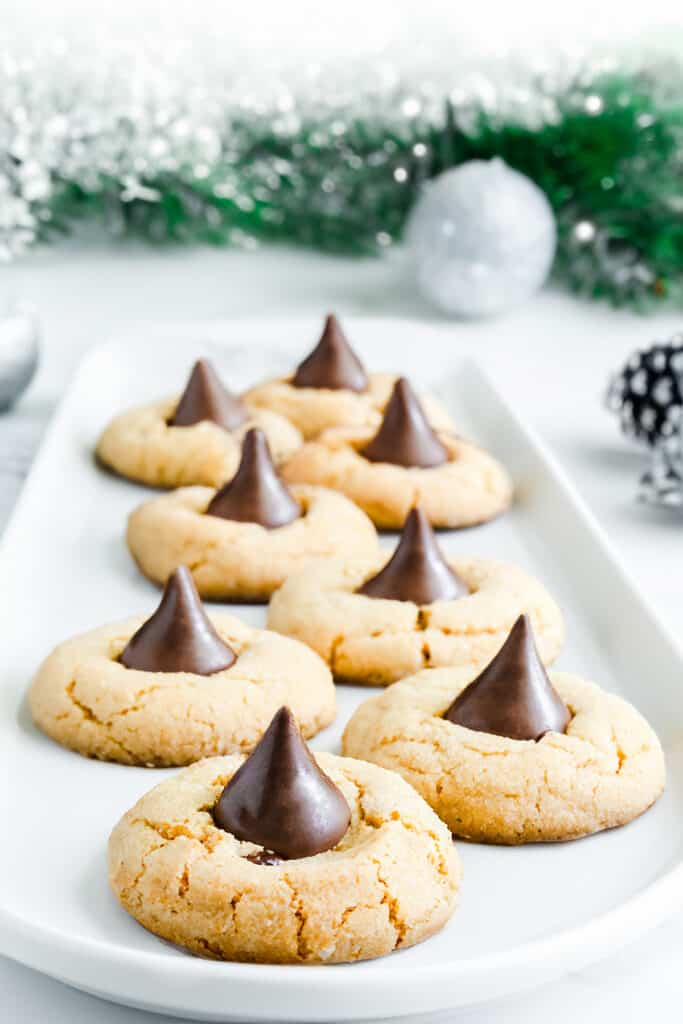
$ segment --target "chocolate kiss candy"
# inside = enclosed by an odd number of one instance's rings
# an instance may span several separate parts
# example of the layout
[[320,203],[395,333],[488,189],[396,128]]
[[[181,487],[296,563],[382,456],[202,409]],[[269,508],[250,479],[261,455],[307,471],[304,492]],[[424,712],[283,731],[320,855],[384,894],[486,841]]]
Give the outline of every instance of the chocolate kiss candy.
[[202,675],[209,675],[230,667],[237,660],[234,652],[220,638],[203,609],[191,574],[184,565],[176,569],[167,581],[161,601],[156,611],[130,639],[120,658],[121,663],[128,668],[151,672],[187,672]]
[[246,409],[242,401],[228,392],[210,362],[201,358],[195,363],[188,382],[170,421],[170,425],[180,427],[190,426],[205,420],[214,422],[228,430],[233,430],[242,424],[247,418]]
[[384,598],[414,602],[420,605],[429,604],[438,600],[453,600],[467,595],[470,591],[464,581],[453,572],[445,561],[425,513],[418,508],[413,508],[405,521],[400,541],[391,559],[379,573],[367,581],[357,592],[373,598]]
[[391,463],[408,467],[428,468],[441,465],[448,461],[448,452],[427,420],[420,404],[406,378],[400,378],[396,383],[384,413],[384,417],[377,433],[359,453],[370,461]]
[[319,342],[311,353],[298,367],[291,382],[296,387],[342,389],[363,392],[368,388],[368,379],[364,367],[349,344],[335,316],[328,315]]
[[214,809],[215,824],[240,839],[258,844],[268,851],[287,859],[311,856],[334,847],[347,831],[350,821],[350,810],[344,797],[335,784],[321,771],[302,738],[292,712],[283,706],[276,714],[257,746],[225,787]]
[[285,485],[280,479],[272,462],[266,438],[260,429],[252,428],[246,434],[243,442],[241,460],[236,474],[222,489],[217,492],[207,508],[207,514],[236,521],[257,523],[268,528],[275,528],[288,524],[301,516],[301,509]]
[[445,717],[452,722],[476,731],[485,732],[520,740],[539,740],[546,732],[564,733],[571,718],[569,711],[552,685],[537,652],[528,615],[522,615],[517,620],[503,646],[486,668],[456,699],[446,712]]

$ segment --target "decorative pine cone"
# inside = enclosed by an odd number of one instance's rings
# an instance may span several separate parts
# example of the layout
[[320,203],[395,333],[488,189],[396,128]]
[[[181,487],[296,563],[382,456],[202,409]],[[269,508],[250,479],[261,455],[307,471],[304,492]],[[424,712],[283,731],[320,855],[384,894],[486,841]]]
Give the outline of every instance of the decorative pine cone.
[[606,399],[607,407],[619,415],[622,431],[628,436],[653,446],[672,437],[678,432],[683,416],[683,334],[678,334],[665,343],[655,343],[649,349],[635,351],[621,371],[615,374],[609,383]]

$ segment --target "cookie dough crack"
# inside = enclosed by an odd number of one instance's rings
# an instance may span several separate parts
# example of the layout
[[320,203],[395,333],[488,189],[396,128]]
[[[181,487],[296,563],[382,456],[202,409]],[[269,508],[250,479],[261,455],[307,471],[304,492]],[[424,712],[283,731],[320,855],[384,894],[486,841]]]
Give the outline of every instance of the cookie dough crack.
[[505,627],[477,627],[465,625],[461,627],[440,624],[432,627],[440,632],[445,636],[450,636],[474,638],[482,636],[493,636],[500,635],[502,638],[505,634]]
[[331,671],[333,675],[337,675],[336,668],[336,662],[339,648],[343,643],[346,637],[342,634],[337,636],[332,640],[329,651],[328,662]]
[[132,751],[127,748],[121,741],[113,736],[107,722],[97,717],[90,707],[79,700],[75,694],[75,689],[77,682],[75,679],[70,681],[65,690],[65,694],[74,707],[80,711],[82,716],[82,721],[89,723],[99,731],[109,743],[115,747],[132,763],[136,763],[136,758]]
[[439,873],[445,877],[449,876],[450,870],[439,839],[438,835],[430,829],[415,825],[414,823],[401,817],[394,819],[407,831],[419,836],[425,836],[430,839],[434,847],[439,866]]
[[186,895],[190,885],[190,875],[189,864],[185,864],[178,883],[178,895],[182,900]]
[[244,892],[239,892],[234,895],[230,901],[230,904],[232,912],[233,924],[234,924],[237,911],[239,905],[244,896]]
[[96,716],[90,707],[79,700],[75,694],[75,688],[77,684],[77,680],[71,680],[67,686],[65,691],[72,704],[81,712],[84,719],[101,726],[106,724]]
[[219,946],[212,943],[205,938],[197,937],[195,940],[197,944],[207,957],[213,960],[224,960],[225,956],[223,951]]
[[346,780],[355,787],[357,795],[357,810],[359,819],[361,823],[371,828],[376,829],[381,828],[385,823],[385,819],[374,816],[366,809],[363,803],[366,794],[365,789],[356,779],[351,778],[344,772]]
[[141,823],[168,843],[181,836],[200,842],[203,841],[192,830],[182,823],[175,824],[163,822],[156,822],[146,818],[134,819],[133,824]]
[[611,729],[612,735],[612,742],[617,762],[616,775],[620,774],[628,757],[621,746],[613,725]]
[[[148,861],[152,854],[166,845],[162,842],[149,847],[145,852],[141,859],[139,868],[129,885],[121,890],[121,897],[122,901],[126,901],[130,899],[132,893],[137,891],[148,867]],[[142,906],[143,899],[142,895],[138,892],[138,903]]]
[[290,904],[292,912],[296,921],[296,935],[297,957],[299,960],[304,961],[309,958],[310,953],[309,948],[303,933],[307,923],[307,917],[304,906],[304,901],[300,896],[296,887],[292,882],[289,876],[283,875],[284,880],[291,892],[291,899]]
[[184,716],[186,721],[203,726],[208,730],[212,738],[212,749],[216,749],[220,746],[222,738],[221,734],[214,720],[210,719],[201,718],[196,714],[196,710],[192,707],[188,707]]
[[415,627],[417,632],[424,631],[429,628],[430,622],[430,614],[428,608],[420,607],[417,612]]
[[216,845],[208,834],[199,834],[195,832],[184,823],[178,823],[156,822],[146,818],[134,819],[133,824],[140,823],[155,833],[168,844],[180,837],[185,837],[200,845],[207,857],[213,853]]
[[407,932],[407,927],[405,921],[400,913],[400,906],[398,901],[394,896],[388,883],[382,872],[382,863],[374,858],[373,861],[377,869],[377,880],[383,891],[382,898],[380,902],[386,906],[388,915],[389,922],[393,928],[396,936],[394,944],[394,949],[398,949],[403,942]]
[[[117,718],[124,717],[131,713],[144,710],[147,697],[154,692],[166,688],[160,685],[153,685],[136,692],[133,699],[136,702],[111,713],[106,720],[100,720],[102,725],[107,725]],[[185,684],[191,686],[194,684]]]

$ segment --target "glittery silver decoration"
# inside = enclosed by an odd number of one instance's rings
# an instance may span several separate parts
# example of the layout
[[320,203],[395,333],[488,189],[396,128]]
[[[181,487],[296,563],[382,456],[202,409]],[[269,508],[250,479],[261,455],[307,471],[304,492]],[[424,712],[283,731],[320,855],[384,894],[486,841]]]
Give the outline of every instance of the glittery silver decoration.
[[683,508],[683,445],[680,435],[666,444],[660,444],[653,451],[649,468],[641,477],[638,494],[639,500],[652,504],[675,508]]
[[17,314],[0,319],[0,412],[9,409],[26,389],[33,377],[37,367],[39,358],[38,329],[37,321],[32,316]]
[[541,190],[525,176],[511,169],[500,159],[488,161],[471,161],[442,174],[427,185],[408,222],[406,234],[421,291],[441,310],[461,317],[479,317],[499,313],[528,299],[545,281],[553,261],[556,242],[555,220],[549,202]]
[[[198,238],[251,248],[257,244],[252,228],[270,225],[273,234],[334,248],[334,221],[345,215],[345,230],[353,232],[353,189],[357,178],[367,172],[378,177],[377,206],[388,179],[411,194],[417,180],[428,175],[433,155],[419,139],[412,152],[410,169],[395,163],[395,144],[384,131],[404,140],[428,125],[443,122],[444,91],[435,90],[431,76],[409,84],[386,62],[362,70],[352,65],[332,70],[313,65],[284,70],[234,62],[208,45],[188,45],[164,36],[155,41],[111,40],[83,45],[62,41],[21,51],[0,45],[0,261],[12,259],[40,238],[65,229],[82,212],[108,204],[108,228],[115,236],[137,228],[152,240]],[[300,223],[304,212],[331,226],[331,240],[308,238]],[[463,72],[463,121],[474,108],[480,83]],[[377,209],[374,243],[382,248],[395,241]],[[377,138],[356,135],[356,124],[370,113]],[[279,158],[278,142],[296,159]],[[366,198],[374,198],[372,182]]]
[[[34,33],[0,40],[0,260],[10,260],[36,242],[74,228],[86,215],[103,217],[110,232],[158,241],[202,241],[253,248],[262,240],[284,241],[341,254],[377,254],[401,239],[407,215],[426,181],[467,159],[501,156],[541,182],[558,216],[557,278],[583,294],[641,308],[660,301],[683,302],[680,180],[683,167],[683,64],[577,52],[576,46],[515,61],[503,56],[486,60],[453,50],[450,40],[400,53],[388,50],[337,65],[288,59],[276,47],[266,63],[239,40],[181,38],[172,19],[131,41],[84,25],[66,41]],[[477,266],[471,291],[484,291]],[[530,222],[514,226],[527,239]],[[501,304],[494,282],[490,304]]]

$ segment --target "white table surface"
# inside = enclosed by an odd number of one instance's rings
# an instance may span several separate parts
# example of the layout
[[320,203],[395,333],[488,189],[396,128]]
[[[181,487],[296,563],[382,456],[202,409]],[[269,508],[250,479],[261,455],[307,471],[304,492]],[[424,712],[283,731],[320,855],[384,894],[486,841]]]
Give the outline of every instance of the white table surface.
[[[396,257],[383,261],[338,260],[284,249],[248,253],[195,249],[156,250],[136,245],[108,245],[83,237],[36,253],[0,271],[0,306],[11,300],[35,307],[43,323],[43,354],[40,369],[28,393],[12,413],[0,417],[0,530],[4,526],[49,416],[83,352],[104,339],[145,323],[175,323],[250,315],[321,314],[331,308],[341,314],[405,316],[418,325],[438,319],[414,294]],[[444,322],[444,342],[454,354],[477,353],[518,392],[520,407],[540,431],[610,535],[625,565],[671,629],[683,632],[683,513],[647,508],[633,499],[644,456],[619,436],[615,421],[600,406],[606,377],[634,349],[683,329],[683,314],[640,317],[549,291],[501,320],[475,323]],[[683,1004],[683,919],[678,918],[642,937],[610,959],[527,996],[456,1015],[459,1024],[545,1024],[550,1017],[556,1024],[579,1020],[584,1024],[623,1024],[647,1016],[674,1019],[673,1005]],[[3,1020],[73,1024],[152,1024],[160,1018],[100,1002],[0,958],[0,1016]]]

